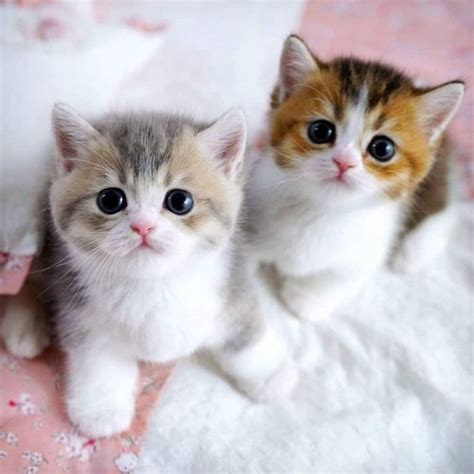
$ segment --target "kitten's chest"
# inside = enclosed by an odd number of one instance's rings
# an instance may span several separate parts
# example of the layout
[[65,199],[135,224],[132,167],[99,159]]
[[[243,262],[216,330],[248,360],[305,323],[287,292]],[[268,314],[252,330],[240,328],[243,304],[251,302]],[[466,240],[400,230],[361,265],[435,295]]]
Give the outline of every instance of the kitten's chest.
[[139,359],[158,362],[164,362],[184,356],[200,347],[212,333],[221,304],[218,280],[212,276],[184,275],[182,277],[166,280],[149,281],[145,280],[138,283],[113,285],[108,286],[95,302],[96,306],[100,304],[106,313],[111,333]]
[[256,244],[264,258],[278,262],[281,267],[291,273],[302,274],[337,266],[361,266],[381,264],[392,244],[398,224],[398,210],[394,205],[345,210],[312,208],[311,206],[293,205],[286,201],[274,201],[271,212],[257,223]]

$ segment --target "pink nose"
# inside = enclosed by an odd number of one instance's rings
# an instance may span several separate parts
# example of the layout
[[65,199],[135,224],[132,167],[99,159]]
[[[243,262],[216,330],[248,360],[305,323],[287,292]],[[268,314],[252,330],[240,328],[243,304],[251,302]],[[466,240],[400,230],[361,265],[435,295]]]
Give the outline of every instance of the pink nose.
[[154,228],[153,224],[147,223],[143,223],[139,222],[137,223],[132,223],[130,226],[132,230],[138,234],[143,237],[148,235]]
[[347,162],[340,159],[333,158],[333,161],[339,169],[340,173],[344,173],[345,172],[349,169],[355,167],[355,165]]

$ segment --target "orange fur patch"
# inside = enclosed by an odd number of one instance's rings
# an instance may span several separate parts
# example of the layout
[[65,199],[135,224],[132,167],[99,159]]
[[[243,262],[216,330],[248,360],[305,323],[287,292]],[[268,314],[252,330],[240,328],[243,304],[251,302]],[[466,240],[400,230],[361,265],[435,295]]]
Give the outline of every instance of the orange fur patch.
[[286,169],[295,167],[298,160],[312,158],[320,151],[332,146],[331,144],[316,145],[310,142],[306,135],[308,124],[317,117],[328,120],[336,124],[344,120],[349,106],[354,102],[357,91],[367,88],[368,104],[364,117],[363,134],[372,133],[386,135],[394,140],[397,150],[395,158],[387,163],[381,163],[372,158],[366,150],[360,150],[367,171],[384,183],[385,192],[394,199],[400,198],[414,191],[416,187],[427,175],[433,163],[433,150],[429,149],[428,141],[422,129],[418,115],[418,97],[410,80],[396,71],[377,64],[340,59],[328,64],[318,62],[320,69],[314,72],[309,73],[304,83],[299,87],[282,103],[277,103],[277,93],[272,95],[271,130],[271,144],[274,149],[274,159],[281,168]]

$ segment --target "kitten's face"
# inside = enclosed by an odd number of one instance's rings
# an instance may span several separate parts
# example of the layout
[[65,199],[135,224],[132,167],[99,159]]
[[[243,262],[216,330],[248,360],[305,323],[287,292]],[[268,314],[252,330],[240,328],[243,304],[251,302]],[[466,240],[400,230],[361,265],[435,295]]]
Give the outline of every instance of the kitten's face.
[[[51,187],[51,204],[54,221],[62,237],[87,265],[106,265],[120,273],[143,276],[169,271],[193,253],[219,249],[226,243],[233,232],[241,200],[241,189],[235,178],[242,154],[245,131],[241,115],[231,118],[230,132],[218,122],[208,129],[199,128],[188,122],[156,116],[111,118],[93,128],[77,116],[63,118],[63,109],[55,121],[56,134],[61,156],[60,163],[64,171]],[[65,120],[74,121],[73,127],[83,127],[82,132],[75,131],[75,135],[61,135],[69,130],[64,125]],[[218,137],[212,135],[218,134],[223,141],[228,137],[227,149],[213,149]],[[75,148],[71,159],[69,148]]]
[[411,80],[394,69],[375,63],[367,63],[353,59],[337,59],[329,63],[323,63],[314,58],[301,40],[291,36],[285,45],[280,68],[280,82],[273,96],[271,123],[271,143],[275,151],[275,161],[296,180],[314,184],[314,192],[329,198],[347,200],[357,196],[384,194],[396,199],[411,193],[429,171],[433,161],[433,148],[440,133],[452,116],[460,100],[464,87],[457,81],[433,90],[416,89]]

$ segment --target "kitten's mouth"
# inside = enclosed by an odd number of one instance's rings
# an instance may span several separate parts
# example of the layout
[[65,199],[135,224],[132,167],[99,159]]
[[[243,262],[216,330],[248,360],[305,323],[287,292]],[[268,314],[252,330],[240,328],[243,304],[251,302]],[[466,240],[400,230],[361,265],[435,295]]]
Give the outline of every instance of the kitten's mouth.
[[134,251],[139,251],[141,252],[147,250],[157,253],[163,253],[164,248],[163,250],[162,246],[158,245],[153,245],[149,242],[146,240],[142,240],[142,242],[136,246],[133,250]]
[[342,173],[340,173],[324,179],[326,182],[335,183],[341,183],[342,185],[349,186],[351,184],[347,178],[346,174]]

